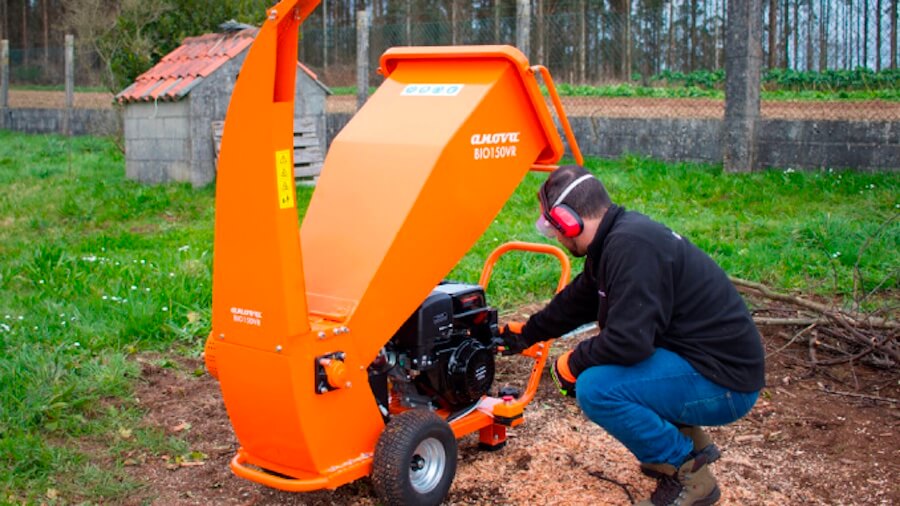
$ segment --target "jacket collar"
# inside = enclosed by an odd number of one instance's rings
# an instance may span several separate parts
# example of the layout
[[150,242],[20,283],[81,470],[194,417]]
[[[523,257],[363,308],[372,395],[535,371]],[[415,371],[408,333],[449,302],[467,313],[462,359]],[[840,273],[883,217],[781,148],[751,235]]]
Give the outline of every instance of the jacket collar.
[[625,211],[625,209],[613,203],[608,209],[603,217],[596,233],[592,241],[588,247],[588,256],[595,258],[599,258],[602,253],[603,246],[608,235],[617,220]]

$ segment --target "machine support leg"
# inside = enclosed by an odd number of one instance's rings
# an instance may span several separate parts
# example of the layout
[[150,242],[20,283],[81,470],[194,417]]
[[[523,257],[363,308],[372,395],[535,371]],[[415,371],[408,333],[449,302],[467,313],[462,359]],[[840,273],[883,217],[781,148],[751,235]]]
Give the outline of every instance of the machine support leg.
[[507,435],[505,426],[497,424],[492,424],[479,430],[479,448],[488,451],[496,451],[502,449],[506,444]]

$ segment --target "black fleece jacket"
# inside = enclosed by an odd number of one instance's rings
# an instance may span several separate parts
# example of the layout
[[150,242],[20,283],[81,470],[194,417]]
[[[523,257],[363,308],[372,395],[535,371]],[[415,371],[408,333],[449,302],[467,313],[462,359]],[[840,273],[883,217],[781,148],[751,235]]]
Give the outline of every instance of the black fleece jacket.
[[588,250],[584,270],[542,310],[531,317],[523,329],[523,337],[531,343],[559,336],[595,319],[601,330],[599,334],[581,342],[570,355],[569,366],[574,375],[592,366],[604,364],[633,365],[650,357],[656,348],[667,349],[683,357],[701,374],[716,384],[740,392],[758,392],[764,385],[764,352],[759,334],[745,304],[723,270],[703,251],[671,230],[641,214],[613,205],[606,213]]

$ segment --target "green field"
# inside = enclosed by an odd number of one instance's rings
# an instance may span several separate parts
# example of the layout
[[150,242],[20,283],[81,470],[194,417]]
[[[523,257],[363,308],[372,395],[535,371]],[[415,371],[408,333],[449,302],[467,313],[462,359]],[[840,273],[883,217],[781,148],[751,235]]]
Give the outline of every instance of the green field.
[[[194,189],[185,184],[142,186],[124,179],[124,158],[110,139],[33,136],[0,132],[0,461],[0,502],[44,502],[50,490],[61,502],[106,501],[126,494],[137,485],[124,472],[125,454],[136,448],[151,454],[188,455],[192,450],[184,443],[139,425],[141,413],[130,392],[139,370],[133,356],[150,351],[163,367],[173,354],[199,357],[210,320],[214,188]],[[589,166],[607,185],[615,201],[665,222],[712,254],[730,274],[790,290],[842,300],[849,304],[871,291],[867,304],[896,305],[900,242],[900,175],[826,171],[804,173],[786,170],[726,176],[719,166],[662,163],[630,157],[613,161],[589,160]],[[535,192],[544,175],[529,175],[486,233],[448,277],[475,283],[488,252],[507,240],[543,241],[532,225],[537,211]],[[507,256],[497,264],[489,293],[492,303],[504,309],[549,297],[558,272],[552,261],[523,254]],[[105,447],[104,466],[90,462],[78,448]],[[301,186],[297,191],[300,210],[308,203],[313,189]]]

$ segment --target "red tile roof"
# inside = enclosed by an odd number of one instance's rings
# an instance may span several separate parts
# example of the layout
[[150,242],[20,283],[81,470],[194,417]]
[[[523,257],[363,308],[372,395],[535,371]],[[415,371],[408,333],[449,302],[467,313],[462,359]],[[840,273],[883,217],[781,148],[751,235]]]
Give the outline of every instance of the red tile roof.
[[252,44],[258,29],[250,28],[236,32],[226,33],[213,33],[195,37],[186,38],[180,46],[166,56],[155,66],[137,78],[133,84],[118,94],[116,98],[120,103],[130,102],[164,100],[174,101],[184,97],[195,86],[230,59],[236,56]]
[[[162,59],[159,63],[137,78],[133,84],[118,94],[116,98],[120,103],[148,101],[176,101],[187,95],[192,89],[225,63],[238,55],[251,45],[258,32],[258,28],[248,28],[235,32],[206,34],[201,36],[186,38],[181,45]],[[317,80],[313,72],[298,62],[299,67],[313,78]]]
[[130,102],[164,100],[174,101],[183,97],[195,86],[229,60],[239,54],[252,44],[258,29],[250,28],[229,33],[213,33],[195,37],[186,38],[180,46],[166,56],[155,66],[137,78],[133,84],[118,94],[116,98],[119,102]]

